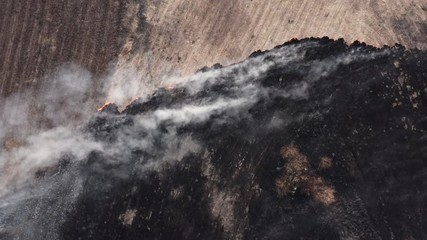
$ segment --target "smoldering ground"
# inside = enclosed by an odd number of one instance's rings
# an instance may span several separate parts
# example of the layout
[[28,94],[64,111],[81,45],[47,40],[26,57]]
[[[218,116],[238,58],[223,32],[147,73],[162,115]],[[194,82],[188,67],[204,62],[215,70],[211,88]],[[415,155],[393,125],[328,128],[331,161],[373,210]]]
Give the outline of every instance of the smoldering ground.
[[[157,86],[144,89],[143,79],[136,71],[128,70],[121,82],[133,87],[116,90],[117,84],[105,84],[102,96],[108,96],[108,100],[122,104],[128,99],[137,99],[127,106],[119,106],[121,113],[112,105],[113,111],[95,112],[98,99],[94,98],[93,78],[89,72],[74,65],[65,66],[46,78],[36,93],[26,92],[10,96],[2,101],[1,109],[3,113],[0,133],[3,149],[0,154],[0,210],[0,234],[11,239],[64,239],[62,231],[70,216],[82,199],[97,199],[115,189],[121,182],[128,183],[136,180],[151,181],[149,175],[155,172],[164,177],[172,169],[182,167],[194,158],[209,162],[209,157],[212,152],[209,136],[216,139],[233,131],[249,141],[261,135],[278,131],[286,134],[288,126],[313,119],[321,119],[331,111],[330,103],[336,101],[337,94],[330,88],[343,83],[348,88],[356,86],[366,89],[376,79],[367,79],[361,82],[349,82],[334,76],[335,82],[329,82],[329,78],[349,65],[363,66],[384,61],[388,63],[397,49],[377,49],[361,46],[349,47],[342,42],[308,40],[300,42],[287,44],[264,53],[258,53],[243,62],[224,67],[207,69],[185,78],[172,77]],[[231,220],[213,211],[211,217],[222,224],[223,234],[231,238],[240,238],[244,232],[235,221],[240,221],[237,213]],[[375,237],[379,236],[364,216],[359,222],[367,221],[368,232]],[[343,238],[352,236],[354,229],[350,228],[340,234]],[[105,77],[112,82],[115,75]],[[113,217],[119,220],[121,215]]]

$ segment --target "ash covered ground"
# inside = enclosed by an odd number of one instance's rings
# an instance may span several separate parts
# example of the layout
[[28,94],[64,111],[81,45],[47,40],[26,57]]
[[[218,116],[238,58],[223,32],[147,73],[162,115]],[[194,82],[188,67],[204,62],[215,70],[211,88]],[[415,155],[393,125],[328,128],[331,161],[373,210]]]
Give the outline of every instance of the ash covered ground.
[[5,146],[0,154],[2,178],[0,189],[0,239],[423,239],[427,238],[426,154],[427,53],[420,50],[406,50],[400,45],[378,49],[362,43],[347,44],[342,40],[321,39],[292,40],[267,52],[255,52],[245,61],[228,66],[217,65],[202,69],[184,81],[171,81],[169,85],[134,101],[122,110],[110,103],[75,125],[60,125],[33,132],[23,141],[6,141],[6,134],[0,134]]

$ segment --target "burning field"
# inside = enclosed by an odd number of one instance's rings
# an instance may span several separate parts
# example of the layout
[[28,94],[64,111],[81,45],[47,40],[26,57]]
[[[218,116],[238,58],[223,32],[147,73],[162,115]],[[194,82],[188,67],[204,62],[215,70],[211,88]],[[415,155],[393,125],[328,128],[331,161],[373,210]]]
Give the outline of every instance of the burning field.
[[[427,52],[419,50],[407,50],[401,46],[377,48],[358,42],[348,45],[343,40],[317,39],[291,40],[266,52],[254,52],[247,60],[226,66],[216,65],[211,68],[204,68],[185,79],[172,78],[138,96],[115,95],[108,84],[95,92],[91,73],[75,65],[59,69],[37,94],[25,90],[2,99],[0,110],[12,113],[1,117],[0,140],[3,146],[0,155],[0,239],[283,239],[427,239],[426,177],[427,85]],[[111,100],[103,105],[100,96]]]

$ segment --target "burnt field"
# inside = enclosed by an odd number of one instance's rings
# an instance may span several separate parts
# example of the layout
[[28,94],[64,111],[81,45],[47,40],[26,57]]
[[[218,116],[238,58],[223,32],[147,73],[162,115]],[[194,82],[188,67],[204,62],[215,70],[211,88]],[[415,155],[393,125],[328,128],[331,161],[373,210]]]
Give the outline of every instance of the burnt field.
[[[0,157],[9,164],[4,165],[1,188],[0,235],[2,239],[283,239],[425,239],[426,193],[426,100],[427,55],[425,51],[415,50],[409,51],[400,46],[377,48],[358,43],[349,46],[343,41],[324,38],[289,42],[266,52],[255,52],[245,61],[225,67],[220,65],[202,70],[181,83],[155,91],[152,95],[138,99],[121,111],[111,102],[76,127],[61,126],[34,134],[21,144],[11,148]],[[26,169],[25,175],[19,175],[19,169]]]
[[244,0],[177,0],[171,1],[149,0],[3,0],[0,6],[0,239],[32,239],[36,240],[87,239],[427,239],[426,150],[427,112],[427,6],[424,0],[372,1],[334,0],[330,1]]

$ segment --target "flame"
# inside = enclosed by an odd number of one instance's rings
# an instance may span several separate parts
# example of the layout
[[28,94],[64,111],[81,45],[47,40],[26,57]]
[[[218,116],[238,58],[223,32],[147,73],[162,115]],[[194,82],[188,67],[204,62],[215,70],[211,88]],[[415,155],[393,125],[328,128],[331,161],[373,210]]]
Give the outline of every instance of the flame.
[[112,104],[114,103],[112,102],[109,101],[105,102],[102,106],[97,108],[98,113],[99,112],[103,110]]
[[169,90],[173,90],[175,87],[175,85],[170,83],[171,84],[167,84],[165,87],[165,89]]
[[[136,101],[141,98],[139,97],[132,97],[134,98],[129,98],[129,100],[124,104],[122,104],[118,105],[118,109],[120,113],[121,112],[125,109],[135,101]],[[105,108],[106,108],[112,104],[114,104],[114,102],[108,101],[106,101],[103,105],[97,108],[98,113],[99,112],[105,110]],[[170,91],[176,88],[176,84],[170,83],[168,83],[164,88],[169,91]]]

